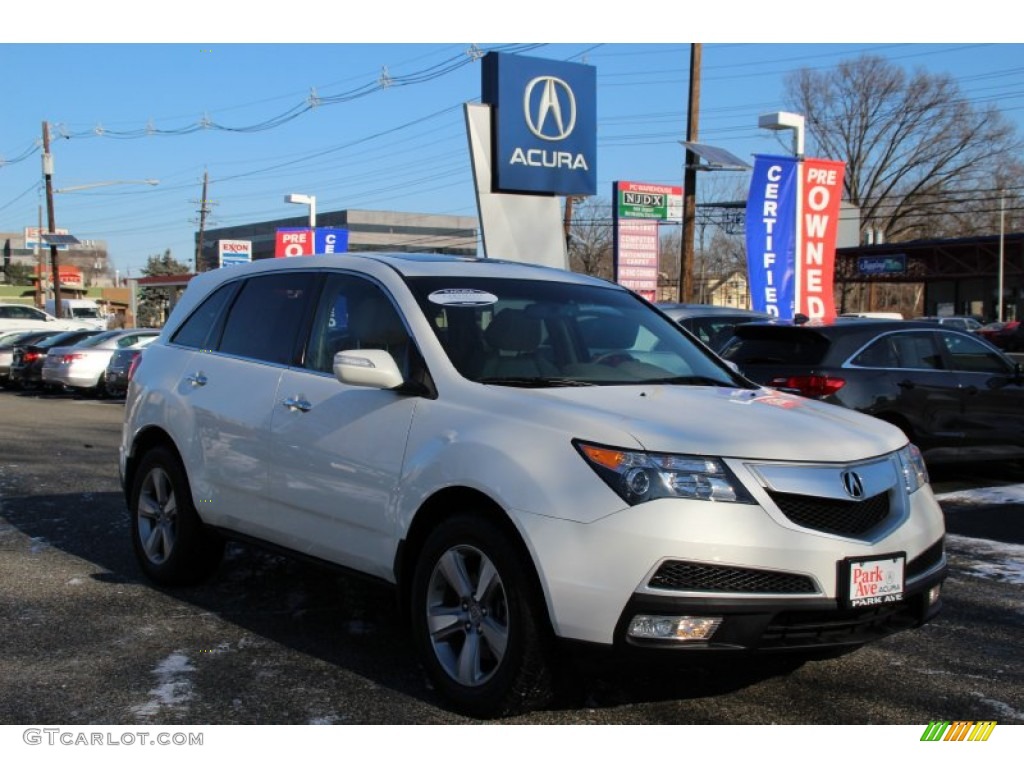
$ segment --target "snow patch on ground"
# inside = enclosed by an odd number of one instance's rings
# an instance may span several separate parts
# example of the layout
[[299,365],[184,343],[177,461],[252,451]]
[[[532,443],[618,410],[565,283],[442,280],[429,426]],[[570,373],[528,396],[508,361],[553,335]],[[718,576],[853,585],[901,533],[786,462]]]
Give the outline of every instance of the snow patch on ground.
[[157,679],[158,685],[149,691],[149,702],[132,708],[133,714],[140,718],[150,718],[156,716],[164,708],[183,709],[193,697],[191,674],[197,671],[186,655],[176,651],[159,663],[152,673]]
[[1024,546],[1020,545],[954,535],[947,535],[947,549],[957,556],[959,569],[973,576],[1015,584],[1024,584]]
[[972,489],[936,494],[935,498],[941,503],[949,503],[959,505],[979,505],[1024,503],[1024,485],[1011,485]]

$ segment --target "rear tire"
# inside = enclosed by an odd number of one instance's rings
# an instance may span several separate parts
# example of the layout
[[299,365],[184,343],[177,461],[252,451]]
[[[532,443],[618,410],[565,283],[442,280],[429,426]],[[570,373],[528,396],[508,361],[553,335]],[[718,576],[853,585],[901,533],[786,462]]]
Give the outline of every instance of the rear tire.
[[141,569],[154,582],[167,586],[184,586],[199,583],[211,575],[223,558],[224,540],[205,526],[195,510],[187,477],[178,457],[166,447],[158,446],[149,450],[142,458],[136,474],[131,495],[131,526],[133,547]]
[[416,562],[412,585],[411,618],[415,642],[428,676],[437,690],[460,711],[476,717],[487,718],[511,714],[546,704],[553,696],[554,686],[550,668],[550,631],[532,565],[500,527],[480,516],[457,516],[444,521],[428,536]]

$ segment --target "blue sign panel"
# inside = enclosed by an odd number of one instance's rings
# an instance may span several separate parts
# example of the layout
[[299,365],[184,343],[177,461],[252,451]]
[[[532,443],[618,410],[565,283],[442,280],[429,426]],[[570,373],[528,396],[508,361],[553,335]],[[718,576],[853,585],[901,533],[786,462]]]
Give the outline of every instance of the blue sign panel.
[[318,228],[314,230],[314,254],[321,254],[340,253],[347,252],[348,248],[348,230],[343,228]]
[[797,202],[797,187],[799,166],[795,158],[757,155],[755,159],[746,211],[746,234],[749,288],[753,309],[791,320],[794,314],[795,290]]
[[863,256],[858,258],[858,272],[863,275],[878,275],[901,274],[906,272],[906,254],[894,254],[883,256]]
[[492,106],[493,156],[492,179],[495,192],[524,193],[543,193],[557,195],[595,195],[597,190],[596,115],[596,70],[593,66],[491,52],[483,58],[482,102]]

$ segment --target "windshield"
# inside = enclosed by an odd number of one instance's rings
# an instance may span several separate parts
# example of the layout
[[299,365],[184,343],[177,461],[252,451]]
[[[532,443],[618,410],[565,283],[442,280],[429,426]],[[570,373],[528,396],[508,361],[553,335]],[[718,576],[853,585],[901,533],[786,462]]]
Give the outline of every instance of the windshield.
[[409,278],[408,283],[450,360],[464,377],[478,382],[512,386],[574,386],[666,383],[736,387],[749,386],[718,359],[698,347],[677,325],[625,290],[609,287],[532,280],[427,278]]
[[110,330],[112,331],[103,332],[79,342],[76,346],[80,348],[86,348],[97,347],[101,345],[105,342],[122,334],[124,332],[117,330]]
[[91,319],[99,319],[100,315],[98,309],[94,307],[73,307],[71,310],[72,317],[76,318]]

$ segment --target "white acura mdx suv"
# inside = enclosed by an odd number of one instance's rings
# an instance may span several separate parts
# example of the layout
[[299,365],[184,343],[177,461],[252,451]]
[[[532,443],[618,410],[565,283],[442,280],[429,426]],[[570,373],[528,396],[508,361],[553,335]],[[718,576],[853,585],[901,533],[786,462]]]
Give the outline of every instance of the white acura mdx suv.
[[131,513],[134,548],[143,571],[161,585],[184,585],[208,577],[221,561],[225,538],[249,541],[369,575],[395,586],[429,678],[452,706],[478,716],[492,716],[543,704],[551,695],[555,650],[567,643],[636,653],[841,653],[936,616],[946,564],[943,521],[919,453],[897,428],[856,412],[759,387],[736,373],[665,315],[627,290],[601,280],[533,265],[438,255],[354,253],[263,261],[201,274],[191,282],[157,341],[148,347],[129,387],[120,453],[122,483]]

